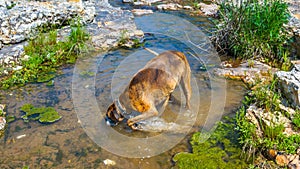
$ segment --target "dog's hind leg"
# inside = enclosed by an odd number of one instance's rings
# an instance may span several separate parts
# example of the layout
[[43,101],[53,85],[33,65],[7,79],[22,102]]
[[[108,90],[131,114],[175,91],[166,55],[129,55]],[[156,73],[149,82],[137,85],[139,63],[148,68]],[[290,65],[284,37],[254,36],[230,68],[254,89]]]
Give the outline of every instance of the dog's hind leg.
[[191,70],[189,68],[181,78],[180,83],[180,84],[183,89],[184,94],[186,99],[186,108],[189,109],[190,109],[190,104],[191,92],[190,77]]

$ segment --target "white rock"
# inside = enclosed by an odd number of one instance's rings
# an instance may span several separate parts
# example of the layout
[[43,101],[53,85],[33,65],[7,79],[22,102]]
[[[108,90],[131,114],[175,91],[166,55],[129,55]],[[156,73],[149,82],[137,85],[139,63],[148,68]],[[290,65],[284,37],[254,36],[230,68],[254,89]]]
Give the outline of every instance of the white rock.
[[132,3],[134,1],[132,0],[122,0],[123,3]]
[[16,139],[20,139],[26,137],[26,134],[22,134],[24,135],[20,135],[16,137]]
[[116,165],[116,162],[112,160],[108,159],[105,159],[103,162],[104,164],[108,166],[112,166]]
[[199,9],[205,14],[203,15],[213,16],[211,15],[216,15],[219,9],[219,6],[216,4],[210,4],[210,5],[200,2],[202,3],[200,3],[197,5],[201,8]]
[[0,117],[0,130],[4,129],[5,125],[6,125],[6,121],[4,117]]
[[276,76],[278,77],[279,81],[280,87],[285,95],[284,96],[288,98],[292,103],[295,107],[296,106],[300,107],[300,65],[295,65],[295,66],[290,72],[280,71],[276,72]]
[[190,10],[194,9],[190,6],[183,6],[183,9]]
[[153,11],[152,10],[140,9],[133,9],[132,12],[133,14],[138,16],[150,14],[153,14]]
[[18,66],[12,69],[15,71],[20,70],[24,67],[20,66]]

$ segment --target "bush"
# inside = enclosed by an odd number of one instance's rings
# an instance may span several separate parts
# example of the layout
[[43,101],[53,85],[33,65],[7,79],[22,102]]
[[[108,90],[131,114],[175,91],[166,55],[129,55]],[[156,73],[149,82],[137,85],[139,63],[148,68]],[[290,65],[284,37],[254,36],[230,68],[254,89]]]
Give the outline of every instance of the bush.
[[217,25],[217,31],[215,32],[215,36],[213,40],[219,50],[230,54],[238,58],[246,59],[253,58],[257,58],[261,57],[266,58],[268,62],[274,59],[282,62],[286,62],[287,53],[284,47],[287,43],[289,37],[287,32],[283,25],[288,22],[289,13],[287,8],[287,4],[282,0],[241,0],[240,5],[233,2],[235,0],[225,0],[220,6],[220,19]]

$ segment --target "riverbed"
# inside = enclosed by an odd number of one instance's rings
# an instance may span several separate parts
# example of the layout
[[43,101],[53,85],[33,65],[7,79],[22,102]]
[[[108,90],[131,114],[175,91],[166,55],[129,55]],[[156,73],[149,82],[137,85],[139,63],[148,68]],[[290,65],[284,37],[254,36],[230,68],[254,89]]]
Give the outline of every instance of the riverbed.
[[[184,151],[189,151],[188,139],[193,132],[201,131],[207,123],[207,118],[211,112],[211,107],[216,107],[223,104],[223,98],[213,98],[213,93],[223,93],[219,91],[221,87],[225,87],[225,101],[224,112],[212,112],[221,115],[227,115],[234,112],[241,104],[242,99],[246,90],[242,82],[228,80],[220,85],[218,81],[214,81],[218,85],[212,86],[212,79],[209,73],[210,66],[214,67],[218,65],[204,63],[209,63],[209,57],[202,57],[200,61],[194,57],[195,51],[181,40],[174,37],[166,36],[169,34],[160,34],[146,31],[145,38],[145,47],[150,48],[159,52],[165,50],[177,50],[185,53],[191,66],[194,84],[197,84],[197,91],[199,94],[194,105],[197,116],[192,127],[176,145],[167,150],[152,157],[148,157],[130,158],[114,154],[110,150],[101,147],[95,137],[91,137],[90,130],[85,127],[86,120],[82,116],[82,112],[78,114],[78,107],[74,101],[80,98],[74,98],[74,77],[80,74],[76,70],[92,72],[89,77],[79,77],[82,84],[82,88],[94,91],[94,97],[100,112],[86,112],[87,116],[95,114],[98,115],[104,115],[107,107],[112,101],[114,95],[112,91],[112,86],[117,88],[126,83],[134,72],[144,65],[146,61],[154,57],[142,48],[132,49],[119,49],[111,51],[107,53],[93,53],[88,55],[94,60],[87,59],[83,59],[75,65],[68,65],[63,68],[57,73],[57,77],[53,81],[54,86],[48,86],[44,83],[37,83],[31,84],[12,90],[0,91],[0,97],[1,103],[7,104],[7,113],[16,117],[15,121],[9,124],[5,135],[0,141],[1,153],[0,164],[0,168],[21,168],[25,166],[29,166],[29,168],[119,168],[123,169],[134,168],[152,169],[169,168],[173,165],[171,159],[174,154]],[[19,108],[25,103],[30,103],[37,107],[48,106],[54,107],[62,117],[59,121],[52,124],[42,124],[36,121],[25,122],[21,119],[22,113]],[[210,20],[204,17],[191,17],[185,12],[169,12],[162,15],[170,15],[178,17],[183,17],[203,31],[209,29],[211,25]],[[166,18],[154,18],[150,16],[142,16],[135,19],[137,27],[148,28],[155,30],[164,26]],[[132,131],[125,124],[121,124],[113,128],[113,130],[127,136],[139,138],[153,137],[159,134],[155,132]],[[178,107],[171,102],[163,114],[163,118],[167,121],[173,121],[170,118],[179,116],[173,106]],[[191,33],[186,26],[177,22],[176,27],[181,30]],[[115,161],[115,165],[110,167],[106,166],[103,161],[109,159]],[[150,22],[146,26],[145,23],[152,19],[161,20],[161,25]],[[93,86],[84,84],[89,79],[94,79]],[[180,89],[177,89],[177,95],[180,99]],[[85,100],[85,106],[89,104],[89,100]],[[75,83],[80,87],[81,83]],[[102,119],[99,123],[105,123]],[[82,98],[86,97],[83,93]],[[210,34],[206,32],[203,34]],[[20,138],[21,135],[25,137]]]

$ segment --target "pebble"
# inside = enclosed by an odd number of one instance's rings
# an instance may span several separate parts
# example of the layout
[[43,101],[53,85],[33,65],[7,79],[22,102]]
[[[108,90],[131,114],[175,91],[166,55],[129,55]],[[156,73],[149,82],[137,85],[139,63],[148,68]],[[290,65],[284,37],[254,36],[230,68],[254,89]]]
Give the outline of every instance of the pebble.
[[103,162],[104,164],[108,166],[112,166],[116,165],[116,162],[112,160],[108,159],[105,159]]
[[284,167],[282,166],[287,166],[289,162],[286,156],[284,155],[277,155],[275,160],[278,165]]
[[0,117],[0,130],[4,129],[6,124],[6,122],[5,117]]
[[24,135],[20,135],[16,137],[16,139],[20,139],[26,137],[26,134],[22,134]]

